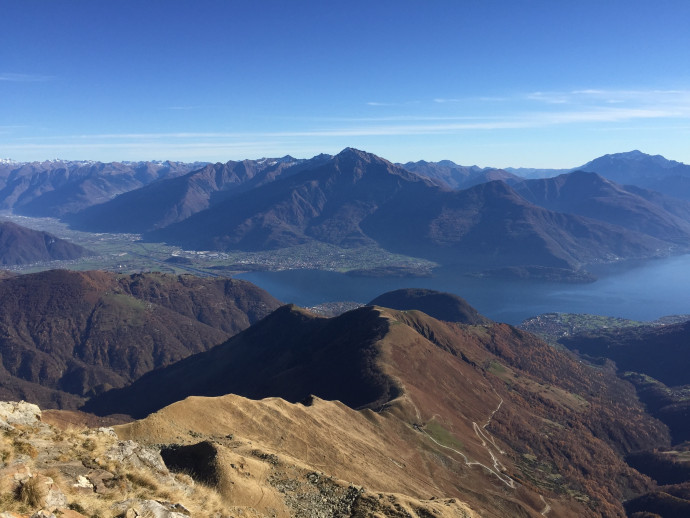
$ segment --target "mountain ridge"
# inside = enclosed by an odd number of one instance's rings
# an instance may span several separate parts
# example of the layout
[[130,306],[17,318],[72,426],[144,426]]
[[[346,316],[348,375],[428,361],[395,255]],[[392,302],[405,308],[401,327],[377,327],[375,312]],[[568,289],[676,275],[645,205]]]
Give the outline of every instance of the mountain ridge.
[[151,274],[120,275],[104,272],[72,272],[65,270],[54,270],[0,280],[0,366],[5,376],[0,384],[6,397],[27,397],[48,407],[76,408],[84,399],[109,388],[126,385],[149,370],[171,363],[192,353],[208,349],[249,326],[280,305],[273,297],[246,281]]
[[132,232],[136,233],[155,230],[176,223],[225,199],[270,182],[283,175],[296,174],[301,168],[322,161],[325,157],[320,155],[308,160],[296,159],[288,155],[281,158],[265,158],[257,160],[230,161],[226,163],[209,164],[204,167],[166,181],[158,181],[148,184],[141,188],[121,194],[109,202],[91,207],[71,216],[68,220],[73,227],[91,231]]
[[0,265],[13,266],[43,262],[71,260],[94,254],[81,246],[43,231],[34,230],[21,226],[9,221],[0,221]]
[[[266,448],[262,453],[280,459],[297,456],[307,463],[316,461],[339,479],[360,480],[369,490],[402,493],[415,497],[432,493],[437,499],[457,494],[473,508],[489,509],[487,516],[519,515],[538,516],[545,504],[536,496],[541,493],[561,516],[623,516],[621,497],[630,490],[638,494],[654,486],[624,464],[620,456],[629,451],[668,444],[668,434],[663,425],[643,415],[642,407],[630,396],[632,388],[605,371],[598,371],[579,363],[532,336],[506,325],[472,326],[440,322],[418,311],[403,312],[368,306],[331,319],[317,317],[288,305],[223,345],[147,375],[128,388],[103,395],[91,402],[127,393],[133,398],[124,405],[131,409],[136,394],[147,393],[149,404],[161,395],[165,398],[138,412],[143,415],[173,399],[179,401],[150,415],[146,419],[117,429],[123,437],[160,443],[199,441],[189,434],[197,421],[202,437],[218,436],[221,430],[233,430],[241,439],[250,437]],[[338,369],[354,365],[341,359],[345,345],[354,358],[360,358],[366,368],[344,386],[337,382]],[[294,355],[311,363],[311,367],[330,365],[318,378],[307,377],[284,360]],[[384,391],[375,390],[349,402],[358,412],[344,404],[363,380],[378,380]],[[320,412],[327,408],[330,434],[316,436]],[[204,392],[180,391],[180,380],[188,380]],[[296,383],[304,388],[289,395],[285,389]],[[195,380],[184,371],[205,373],[204,378]],[[174,396],[163,394],[175,379]],[[280,376],[272,375],[270,365],[279,365]],[[235,395],[207,398],[213,393],[229,392]],[[529,464],[539,458],[539,470]],[[382,472],[366,471],[365,464]],[[562,478],[547,478],[558,473]]]

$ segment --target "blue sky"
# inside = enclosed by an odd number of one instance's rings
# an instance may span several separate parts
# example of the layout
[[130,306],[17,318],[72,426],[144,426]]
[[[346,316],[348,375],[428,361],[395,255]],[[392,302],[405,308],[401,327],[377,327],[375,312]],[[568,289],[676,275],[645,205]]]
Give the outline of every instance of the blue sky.
[[546,167],[574,167],[603,154],[638,149],[690,164],[690,3],[686,1],[597,0],[311,1],[0,0],[0,157],[21,160],[65,159],[222,161],[289,154],[302,158],[355,146],[394,161],[450,159],[464,165]]

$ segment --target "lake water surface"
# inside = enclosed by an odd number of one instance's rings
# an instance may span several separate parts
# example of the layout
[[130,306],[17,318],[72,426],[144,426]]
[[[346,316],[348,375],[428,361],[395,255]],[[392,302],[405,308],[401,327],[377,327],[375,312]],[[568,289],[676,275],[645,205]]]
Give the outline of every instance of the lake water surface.
[[326,302],[351,301],[366,303],[382,293],[401,288],[426,288],[454,293],[464,298],[479,311],[493,320],[516,324],[529,317],[546,312],[588,313],[642,320],[652,320],[666,315],[690,313],[690,255],[650,261],[638,266],[608,266],[597,269],[599,280],[590,284],[564,284],[472,278],[445,270],[436,271],[433,277],[417,278],[366,278],[315,270],[289,270],[277,272],[255,272],[243,274],[237,277],[251,281],[284,302],[291,302],[301,306],[311,306]]

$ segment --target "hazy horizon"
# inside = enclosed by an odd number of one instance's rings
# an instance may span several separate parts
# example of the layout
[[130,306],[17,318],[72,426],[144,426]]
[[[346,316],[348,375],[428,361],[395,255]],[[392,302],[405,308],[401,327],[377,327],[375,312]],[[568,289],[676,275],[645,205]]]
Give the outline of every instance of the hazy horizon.
[[[10,157],[0,157],[0,162],[25,163],[66,162],[123,163],[150,162],[164,162],[168,161],[175,162],[175,160],[164,159],[120,160],[114,160],[106,162],[97,160],[76,158],[68,159],[58,157],[36,160],[24,160],[26,161],[15,160]],[[520,165],[515,165],[505,166],[505,169],[516,170],[526,169],[531,170],[557,171],[573,169],[586,164],[584,162],[567,167],[544,167],[536,168]],[[254,160],[275,159],[282,158],[289,155],[298,160],[303,159],[307,160],[315,157],[319,155],[305,156],[295,156],[288,153],[288,155],[278,156],[267,156],[243,157],[234,159],[238,161],[247,160]],[[489,168],[494,167],[490,164],[480,165],[476,164],[460,163],[455,162],[458,166],[473,167],[475,166]],[[216,161],[201,160],[189,162],[210,163],[227,163],[233,159]],[[640,150],[630,150],[616,153],[607,153],[607,155],[616,155]],[[408,162],[429,161],[422,157]],[[662,157],[671,161],[680,162],[669,157]],[[450,159],[442,159],[434,162],[446,161]],[[589,161],[601,157],[591,157]],[[381,156],[381,158],[388,160],[386,156]],[[176,162],[184,162],[182,159]],[[369,152],[366,149],[361,151]]]

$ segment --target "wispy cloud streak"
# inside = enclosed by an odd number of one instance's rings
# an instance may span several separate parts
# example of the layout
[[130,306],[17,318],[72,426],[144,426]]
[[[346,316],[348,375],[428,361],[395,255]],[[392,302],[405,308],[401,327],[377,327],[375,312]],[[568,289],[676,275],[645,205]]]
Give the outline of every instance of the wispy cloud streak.
[[492,104],[490,110],[485,110],[484,98],[475,98],[474,103],[437,102],[434,98],[412,108],[409,103],[400,104],[397,113],[370,117],[301,117],[285,129],[270,131],[242,131],[230,126],[228,131],[191,132],[187,131],[139,132],[57,135],[38,137],[16,135],[2,144],[6,154],[13,152],[68,149],[83,150],[132,150],[157,149],[164,153],[187,150],[198,150],[195,156],[202,157],[204,150],[221,155],[223,150],[277,149],[289,151],[290,147],[316,149],[356,142],[357,138],[441,136],[460,135],[467,132],[505,132],[534,129],[579,127],[590,131],[656,125],[686,127],[690,122],[690,90],[618,90],[593,88],[556,92],[537,92],[516,94],[511,97],[490,98],[502,101]]
[[607,104],[616,103],[626,103],[634,105],[656,105],[679,104],[687,107],[690,103],[690,90],[656,89],[645,90],[625,89],[581,89],[561,92],[533,92],[526,94],[525,98],[531,101],[536,101],[547,104],[561,104],[576,105],[603,103]]
[[0,81],[11,82],[42,82],[54,80],[55,76],[44,75],[34,74],[10,73],[0,73]]

